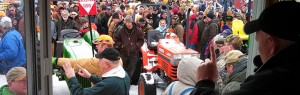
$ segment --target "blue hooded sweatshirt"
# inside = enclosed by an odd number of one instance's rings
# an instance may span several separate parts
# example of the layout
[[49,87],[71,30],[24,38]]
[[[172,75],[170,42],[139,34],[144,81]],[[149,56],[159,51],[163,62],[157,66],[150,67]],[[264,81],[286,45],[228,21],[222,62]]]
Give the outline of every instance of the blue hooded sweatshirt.
[[24,45],[24,41],[20,33],[14,29],[10,29],[4,34],[0,42],[0,74],[6,74],[10,68],[11,69],[12,67],[21,66],[25,66],[26,64],[26,55]]

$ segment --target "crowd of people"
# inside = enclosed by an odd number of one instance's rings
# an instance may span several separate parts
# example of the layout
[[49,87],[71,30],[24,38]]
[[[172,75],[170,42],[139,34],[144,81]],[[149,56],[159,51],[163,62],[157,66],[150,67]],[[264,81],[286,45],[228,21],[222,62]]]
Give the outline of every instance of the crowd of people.
[[[218,58],[220,69],[219,85],[217,89],[222,89],[225,87],[226,91],[232,91],[231,87],[226,87],[227,85],[233,82],[241,82],[246,78],[242,78],[239,80],[235,80],[235,77],[246,76],[245,71],[247,60],[243,53],[239,56],[232,56],[232,53],[227,53],[232,50],[236,50],[239,54],[244,41],[237,35],[233,34],[231,21],[238,20],[246,24],[246,17],[247,5],[246,3],[242,5],[243,9],[239,9],[235,8],[234,4],[227,4],[230,6],[225,20],[224,21],[222,15],[224,11],[220,2],[206,1],[201,1],[195,6],[187,2],[179,1],[168,4],[165,4],[169,7],[163,6],[152,6],[144,5],[137,7],[133,4],[127,4],[108,2],[101,2],[97,3],[97,15],[92,17],[92,30],[97,31],[99,35],[101,35],[97,41],[101,41],[101,45],[96,44],[97,49],[106,48],[115,48],[119,51],[122,62],[121,64],[131,80],[130,84],[136,84],[131,81],[137,77],[133,75],[137,68],[138,54],[140,48],[146,39],[149,30],[157,30],[161,32],[174,32],[182,43],[189,42],[186,46],[199,52],[202,60],[209,58],[209,47],[213,46],[217,47],[219,58]],[[65,29],[73,29],[78,30],[81,35],[89,31],[87,15],[81,15],[76,2],[71,3],[60,3],[51,5],[52,20],[55,24],[55,31],[52,30],[54,42],[59,36],[59,32]],[[96,69],[100,68],[89,68],[99,63],[97,58],[80,59],[58,58],[57,62],[61,67],[65,64],[64,60],[70,60],[71,65],[77,72],[81,69],[77,65],[82,66],[95,75],[101,76],[105,73]],[[185,31],[190,33],[187,41],[185,38]],[[192,81],[189,85],[195,87],[196,81]],[[188,22],[190,28],[186,31],[185,28],[187,27],[186,22]],[[189,15],[187,12],[190,7],[192,10]],[[110,37],[112,39],[103,39],[104,36]],[[136,10],[137,14],[134,14],[134,10]],[[87,63],[91,65],[82,65]],[[235,51],[233,55],[237,55]],[[224,70],[228,67],[228,71]],[[198,67],[199,64],[193,67]],[[191,77],[195,80],[195,77]],[[188,20],[186,19],[190,16]]]

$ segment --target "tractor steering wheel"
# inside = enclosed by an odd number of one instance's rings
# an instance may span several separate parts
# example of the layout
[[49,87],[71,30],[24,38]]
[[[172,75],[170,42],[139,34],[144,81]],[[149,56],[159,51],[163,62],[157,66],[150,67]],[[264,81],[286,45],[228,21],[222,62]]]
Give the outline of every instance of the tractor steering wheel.
[[66,33],[62,35],[62,37],[63,39],[68,38],[79,38],[80,36],[78,32],[76,31],[73,31]]

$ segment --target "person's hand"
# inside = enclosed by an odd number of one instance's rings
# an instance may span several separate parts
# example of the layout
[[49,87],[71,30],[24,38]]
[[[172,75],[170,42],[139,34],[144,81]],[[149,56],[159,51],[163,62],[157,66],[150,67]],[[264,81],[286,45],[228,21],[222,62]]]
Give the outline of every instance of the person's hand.
[[71,65],[70,61],[68,60],[66,60],[64,66],[63,64],[63,68],[65,72],[65,74],[69,80],[71,77],[75,77],[75,73],[74,69]]
[[91,76],[91,74],[84,68],[83,68],[79,65],[77,65],[79,68],[78,74],[83,77],[86,78],[90,78]]
[[210,46],[210,58],[212,59],[206,59],[204,63],[199,66],[197,70],[197,74],[196,77],[198,81],[205,80],[210,80],[216,83],[216,82],[218,79],[218,73],[217,66],[216,57],[215,53],[214,48],[213,46]]

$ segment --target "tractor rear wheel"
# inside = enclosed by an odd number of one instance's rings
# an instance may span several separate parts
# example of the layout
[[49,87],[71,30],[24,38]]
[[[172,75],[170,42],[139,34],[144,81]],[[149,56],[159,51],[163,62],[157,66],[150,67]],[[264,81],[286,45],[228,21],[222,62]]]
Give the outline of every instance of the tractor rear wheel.
[[141,75],[138,82],[138,95],[156,95],[156,87],[155,83],[153,84],[147,84],[146,81],[147,77],[146,79],[143,75]]

